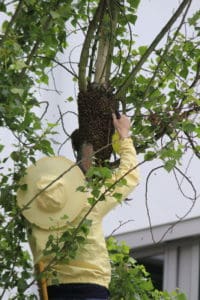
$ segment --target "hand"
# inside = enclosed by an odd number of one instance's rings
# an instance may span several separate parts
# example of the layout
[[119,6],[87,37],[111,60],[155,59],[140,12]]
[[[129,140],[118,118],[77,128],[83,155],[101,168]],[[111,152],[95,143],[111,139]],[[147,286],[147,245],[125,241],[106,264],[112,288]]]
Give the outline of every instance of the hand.
[[125,115],[121,115],[121,116],[118,120],[115,114],[114,113],[112,114],[113,120],[113,124],[115,128],[119,134],[120,138],[123,139],[129,137],[129,133],[131,125],[129,117],[128,117]]

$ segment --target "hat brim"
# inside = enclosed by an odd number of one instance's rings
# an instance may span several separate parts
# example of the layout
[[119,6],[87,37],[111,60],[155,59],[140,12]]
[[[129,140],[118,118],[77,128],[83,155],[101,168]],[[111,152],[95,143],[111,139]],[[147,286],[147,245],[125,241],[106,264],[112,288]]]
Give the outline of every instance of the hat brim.
[[[72,222],[80,213],[87,204],[87,196],[84,192],[77,191],[77,188],[84,185],[85,178],[82,172],[78,166],[74,166],[73,162],[61,156],[57,156],[53,157],[47,157],[39,159],[36,164],[31,166],[27,168],[27,172],[25,176],[21,179],[20,184],[27,184],[27,190],[19,189],[17,193],[17,198],[18,206],[22,209],[22,213],[27,220],[31,223],[36,225],[41,228],[46,229],[52,228],[54,227],[59,228],[65,226],[68,222]],[[38,206],[37,201],[37,197],[38,191],[36,187],[38,181],[45,175],[55,178],[55,181],[60,179],[61,177],[64,182],[64,184],[66,195],[66,202],[61,210],[53,212],[49,212],[42,209]],[[46,190],[50,188],[51,184]],[[43,191],[39,192],[42,193]]]

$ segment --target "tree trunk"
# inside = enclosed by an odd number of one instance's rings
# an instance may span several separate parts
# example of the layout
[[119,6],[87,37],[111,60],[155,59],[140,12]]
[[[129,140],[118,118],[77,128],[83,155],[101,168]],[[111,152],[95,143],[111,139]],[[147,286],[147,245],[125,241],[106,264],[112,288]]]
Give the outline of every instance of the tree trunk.
[[[94,17],[90,23],[84,44],[82,49],[79,70],[79,87],[78,104],[79,128],[74,140],[72,136],[72,139],[78,154],[77,160],[83,159],[83,152],[87,154],[87,151],[83,151],[83,144],[91,144],[95,153],[96,163],[99,165],[110,158],[112,151],[111,138],[114,131],[112,120],[112,114],[116,109],[117,106],[115,98],[109,82],[110,76],[111,62],[113,53],[115,32],[117,24],[117,17],[120,9],[114,0],[110,1],[100,0],[94,16]],[[94,42],[94,50],[90,56],[89,47],[92,41]],[[88,158],[91,154],[91,151],[88,151]],[[87,74],[88,68],[89,66],[89,74]]]

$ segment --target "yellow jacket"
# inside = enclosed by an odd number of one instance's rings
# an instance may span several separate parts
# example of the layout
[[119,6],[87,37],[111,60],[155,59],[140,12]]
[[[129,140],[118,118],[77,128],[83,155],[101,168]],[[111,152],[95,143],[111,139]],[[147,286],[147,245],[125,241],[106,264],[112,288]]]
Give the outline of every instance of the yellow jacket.
[[[78,252],[75,259],[71,260],[69,264],[63,264],[59,263],[51,268],[52,270],[57,272],[57,278],[60,283],[88,283],[97,284],[108,288],[111,275],[110,265],[102,227],[102,220],[104,216],[118,204],[117,200],[109,195],[110,196],[106,196],[106,200],[97,203],[87,218],[93,221],[86,242]],[[137,165],[136,154],[131,138],[127,138],[120,141],[120,165],[118,170],[112,175],[112,182],[114,182],[122,176],[129,170],[133,168]],[[49,235],[54,233],[40,228],[31,224],[30,244],[34,258],[35,264],[42,260],[46,266],[51,259],[52,258],[43,256],[42,252],[45,247]],[[126,175],[125,179],[127,184],[123,186],[117,186],[114,191],[123,195],[122,199],[125,199],[136,186],[139,178],[138,169],[136,168]],[[78,225],[81,219],[91,207],[87,202],[84,209],[77,219],[73,222],[73,226]],[[52,284],[50,277],[47,282],[48,286]]]

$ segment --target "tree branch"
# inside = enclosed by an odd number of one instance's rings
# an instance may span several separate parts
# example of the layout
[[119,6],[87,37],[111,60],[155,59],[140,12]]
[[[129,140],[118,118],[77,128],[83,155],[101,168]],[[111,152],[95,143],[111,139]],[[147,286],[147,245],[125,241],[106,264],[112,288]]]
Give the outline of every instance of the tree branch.
[[110,78],[111,66],[113,54],[114,45],[115,37],[115,32],[116,30],[118,17],[119,9],[117,9],[117,4],[114,2],[113,1],[110,5],[109,10],[110,8],[111,22],[111,29],[110,40],[108,52],[107,56],[107,60],[105,74],[105,81],[108,82]]
[[0,42],[0,44],[1,46],[6,39],[8,35],[10,30],[11,30],[12,26],[19,15],[23,5],[24,0],[20,0],[14,14],[13,15],[9,23],[8,24],[8,25],[4,34]]
[[200,159],[200,153],[197,149],[194,143],[194,142],[189,134],[190,133],[188,133],[185,131],[184,130],[185,135],[186,135],[191,146],[193,150],[195,155],[196,155],[196,157]]
[[134,220],[132,219],[122,222],[123,221],[119,221],[119,225],[114,229],[113,230],[108,236],[107,238],[109,238],[115,234],[121,227],[131,222],[134,222]]
[[[25,60],[26,67],[24,67],[19,75],[18,83],[19,82],[20,82],[24,76],[26,71],[28,68],[31,62],[35,56],[35,54],[39,46],[41,41],[40,40],[40,36],[38,36],[36,41],[35,42],[33,47],[26,61]],[[41,31],[45,30],[45,31],[49,29],[49,25],[52,19],[52,17],[50,14],[46,21],[43,25],[41,29]],[[55,8],[53,9],[55,9],[59,6],[60,2],[60,0],[58,0],[56,3]]]
[[152,77],[151,78],[148,85],[147,86],[144,92],[143,102],[147,96],[149,89],[153,82],[159,70],[159,68],[163,61],[165,61],[165,56],[168,52],[171,46],[175,40],[180,30],[183,25],[187,14],[190,6],[191,4],[191,2],[190,1],[185,11],[180,23],[173,36],[173,37],[166,46],[159,61],[155,70]]
[[129,76],[125,79],[124,83],[120,86],[116,94],[116,96],[118,99],[123,97],[126,93],[126,91],[129,86],[132,82],[134,78],[143,65],[146,61],[155,48],[159,43],[177,19],[181,14],[185,8],[186,6],[191,4],[192,0],[184,0],[180,5],[176,11],[167,23],[153,41],[149,47],[136,65],[132,70]]
[[161,165],[151,170],[148,175],[146,180],[145,199],[145,203],[147,211],[148,221],[149,221],[150,229],[152,240],[155,244],[158,244],[163,241],[163,240],[169,231],[171,230],[178,224],[188,216],[188,215],[192,210],[196,202],[197,197],[197,193],[194,185],[192,182],[179,168],[175,167],[173,168],[176,170],[186,179],[191,186],[193,190],[194,194],[194,196],[190,198],[192,200],[192,204],[186,213],[176,221],[176,222],[169,226],[167,230],[166,230],[158,241],[156,241],[153,232],[153,228],[150,213],[148,202],[148,188],[149,180],[154,171],[164,168],[164,165]]
[[[107,85],[110,75],[110,72],[112,56],[113,51],[114,43],[115,32],[117,24],[117,18],[119,10],[119,9],[115,2],[113,1],[106,1],[106,5],[107,11],[105,8],[104,10],[104,14],[103,19],[100,25],[99,42],[98,52],[97,57],[96,63],[95,80],[96,83],[103,84]],[[108,24],[108,17],[110,22],[110,27]]]
[[52,61],[53,61],[58,65],[62,67],[63,69],[69,73],[74,77],[78,79],[78,78],[77,74],[73,71],[72,71],[62,63],[57,60],[58,59],[53,58]]
[[197,83],[200,79],[200,58],[197,63],[197,65],[196,74],[194,79],[191,85],[190,84],[190,88],[191,88],[195,87]]
[[78,77],[79,79],[78,83],[79,87],[79,91],[86,91],[87,87],[87,84],[86,71],[89,55],[89,51],[92,39],[94,38],[94,33],[97,27],[102,12],[104,1],[105,0],[101,0],[97,8],[93,18],[89,25],[87,33],[82,49],[80,57],[79,69],[79,73]]

